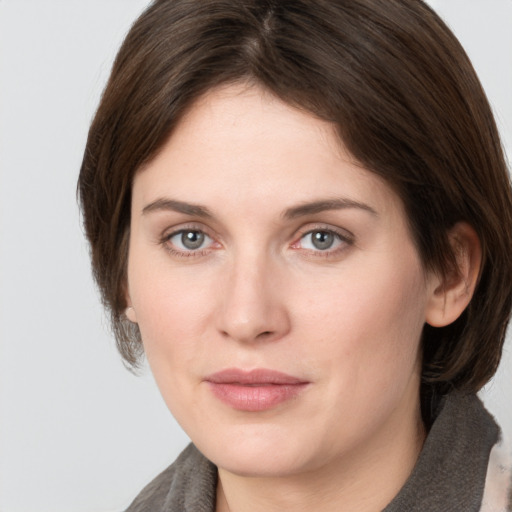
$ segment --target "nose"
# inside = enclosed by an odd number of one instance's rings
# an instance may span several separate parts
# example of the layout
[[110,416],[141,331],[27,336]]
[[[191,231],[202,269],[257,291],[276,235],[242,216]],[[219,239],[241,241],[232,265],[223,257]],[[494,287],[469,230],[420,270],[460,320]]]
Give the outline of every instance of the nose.
[[285,299],[286,295],[277,263],[273,265],[261,258],[257,261],[248,258],[232,265],[224,281],[224,287],[220,291],[220,310],[217,317],[218,329],[224,337],[245,343],[279,340],[289,332],[291,323],[289,313]]

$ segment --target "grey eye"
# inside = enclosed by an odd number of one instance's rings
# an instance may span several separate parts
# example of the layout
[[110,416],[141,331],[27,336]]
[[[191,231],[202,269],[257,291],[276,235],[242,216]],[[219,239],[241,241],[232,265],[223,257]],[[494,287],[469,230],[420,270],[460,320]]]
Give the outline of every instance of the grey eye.
[[311,239],[311,243],[315,249],[322,250],[326,250],[332,247],[336,239],[336,235],[334,233],[327,231],[314,231],[310,233]]
[[178,255],[195,256],[202,255],[204,254],[214,247],[214,240],[200,229],[182,229],[172,233],[163,239],[162,241],[172,254]]
[[180,236],[180,240],[183,247],[189,250],[196,250],[200,248],[204,243],[206,237],[204,233],[200,231],[183,231]]
[[344,237],[333,231],[326,229],[317,229],[305,233],[301,238],[300,242],[301,248],[311,251],[325,252],[328,253],[337,249],[345,244],[349,243]]

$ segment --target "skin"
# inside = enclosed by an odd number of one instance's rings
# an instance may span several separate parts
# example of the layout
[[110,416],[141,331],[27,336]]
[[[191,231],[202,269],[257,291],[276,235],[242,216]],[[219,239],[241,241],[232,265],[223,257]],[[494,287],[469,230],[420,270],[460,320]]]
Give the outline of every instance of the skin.
[[[401,201],[386,183],[360,166],[342,146],[332,125],[290,106],[255,86],[230,85],[210,91],[192,107],[154,160],[137,173],[133,186],[128,273],[127,317],[139,325],[148,360],[166,404],[195,444],[219,469],[217,511],[275,510],[358,511],[380,510],[394,497],[413,469],[425,436],[418,403],[421,367],[420,338],[424,322],[443,326],[457,317],[470,299],[477,251],[468,252],[464,286],[456,278],[448,289],[437,275],[425,271],[410,234]],[[300,378],[308,384],[296,397],[258,413],[237,410],[216,398],[205,379],[214,372],[233,367],[242,369],[269,368]],[[462,224],[453,237],[472,241],[472,231]],[[200,244],[196,250],[183,245],[182,232]],[[333,242],[327,250],[315,244],[311,234]],[[314,201],[325,203],[315,209],[302,207]]]

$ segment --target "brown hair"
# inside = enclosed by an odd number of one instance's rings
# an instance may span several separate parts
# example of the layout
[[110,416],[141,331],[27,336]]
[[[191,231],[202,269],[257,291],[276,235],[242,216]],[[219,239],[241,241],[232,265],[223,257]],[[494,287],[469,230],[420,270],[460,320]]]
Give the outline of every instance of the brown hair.
[[403,200],[417,247],[426,268],[446,274],[454,269],[455,259],[446,233],[457,221],[467,221],[476,229],[482,245],[483,257],[480,279],[471,303],[459,319],[444,329],[425,326],[423,338],[423,381],[442,393],[454,388],[476,391],[493,376],[499,362],[512,302],[512,204],[510,183],[495,123],[484,92],[462,47],[440,18],[420,0],[161,0],[153,2],[131,28],[120,50],[89,133],[78,185],[86,234],[90,242],[93,271],[112,322],[119,349],[128,364],[135,365],[142,351],[138,329],[124,318],[127,253],[130,223],[131,184],[135,173],[158,152],[186,110],[207,90],[224,83],[247,81],[261,85],[286,102],[334,123],[344,144],[365,168],[383,177]]

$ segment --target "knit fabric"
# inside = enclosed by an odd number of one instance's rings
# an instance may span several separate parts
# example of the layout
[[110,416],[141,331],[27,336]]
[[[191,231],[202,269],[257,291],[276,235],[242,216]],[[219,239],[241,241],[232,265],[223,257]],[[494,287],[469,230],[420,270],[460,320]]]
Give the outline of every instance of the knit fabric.
[[[444,400],[432,426],[414,470],[398,494],[382,512],[507,512],[512,509],[506,505],[510,477],[502,459],[489,461],[491,451],[499,440],[499,428],[476,396],[453,394]],[[217,480],[217,469],[191,443],[181,454],[175,462],[147,486],[125,512],[214,512]],[[486,477],[491,479],[498,492],[490,492],[491,485],[486,486]]]
[[385,508],[383,512],[399,512],[403,511],[414,512],[436,511],[443,512],[480,512],[490,451],[499,438],[499,429],[478,398],[473,395],[464,396],[452,395],[441,405],[442,409],[432,426],[417,463],[411,475],[394,500]]

